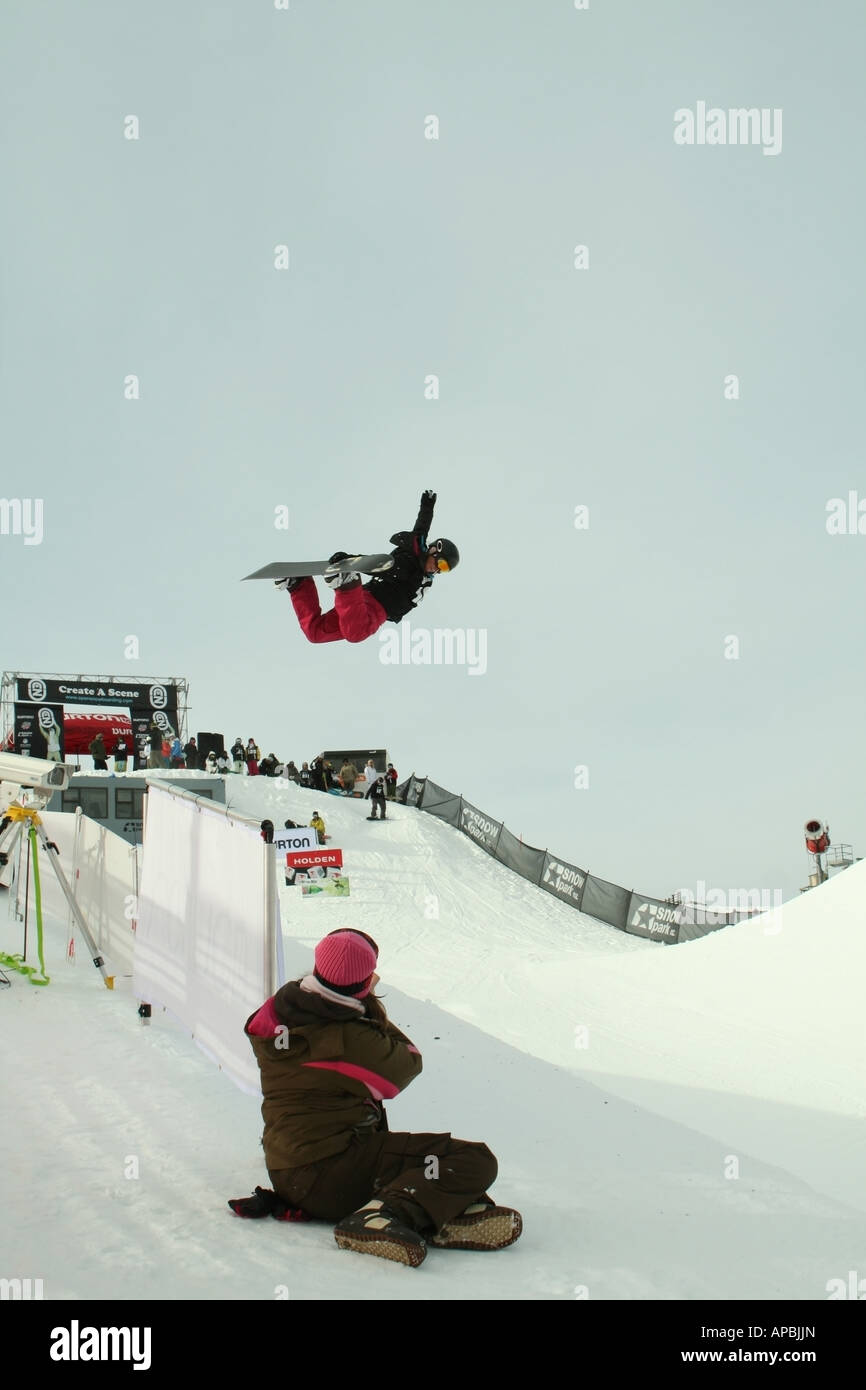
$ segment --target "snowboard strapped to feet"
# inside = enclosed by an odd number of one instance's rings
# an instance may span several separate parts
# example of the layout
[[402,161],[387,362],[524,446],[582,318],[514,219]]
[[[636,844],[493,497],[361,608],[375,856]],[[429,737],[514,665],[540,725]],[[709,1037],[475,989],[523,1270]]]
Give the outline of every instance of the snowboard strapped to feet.
[[[348,1215],[334,1227],[334,1237],[339,1248],[380,1257],[412,1267],[418,1267],[426,1257],[428,1245],[442,1249],[485,1251],[505,1248],[515,1242],[522,1233],[522,1217],[516,1210],[496,1205],[488,1198],[471,1205],[443,1225],[436,1234],[422,1235],[379,1199],[373,1199],[363,1208]],[[260,1219],[270,1216],[279,1221],[300,1222],[314,1220],[301,1209],[289,1207],[273,1190],[257,1187],[252,1197],[228,1200],[227,1205],[238,1217]]]
[[522,1233],[522,1216],[517,1210],[496,1205],[489,1198],[473,1204],[444,1224],[436,1234],[425,1236],[404,1224],[399,1217],[378,1199],[340,1221],[333,1230],[339,1248],[378,1256],[413,1267],[420,1265],[426,1256],[428,1246],[444,1249],[482,1251],[503,1249],[513,1244]]
[[244,577],[245,580],[265,579],[278,580],[282,578],[323,576],[356,571],[371,575],[382,573],[394,567],[394,561],[391,554],[363,554],[350,556],[333,564],[327,560],[315,561],[274,562]]
[[504,1248],[514,1243],[522,1233],[522,1217],[516,1210],[486,1203],[476,1203],[444,1225],[438,1233],[430,1238],[430,1244],[438,1248],[484,1251]]
[[413,1267],[420,1266],[426,1255],[426,1241],[419,1233],[404,1224],[379,1200],[373,1200],[368,1206],[353,1213],[339,1222],[334,1229],[335,1241],[340,1248],[381,1257]]

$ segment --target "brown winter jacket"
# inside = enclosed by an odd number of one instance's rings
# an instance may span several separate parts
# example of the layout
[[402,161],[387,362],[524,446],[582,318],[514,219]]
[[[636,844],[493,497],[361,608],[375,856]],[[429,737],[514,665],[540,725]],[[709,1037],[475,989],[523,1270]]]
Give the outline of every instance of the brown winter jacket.
[[269,1171],[293,1168],[344,1152],[357,1132],[388,1129],[382,1102],[399,1094],[422,1070],[422,1059],[416,1047],[389,1021],[380,1023],[347,1006],[338,1005],[294,982],[284,985],[244,1026],[259,1064],[263,1097],[264,1132],[262,1142]]

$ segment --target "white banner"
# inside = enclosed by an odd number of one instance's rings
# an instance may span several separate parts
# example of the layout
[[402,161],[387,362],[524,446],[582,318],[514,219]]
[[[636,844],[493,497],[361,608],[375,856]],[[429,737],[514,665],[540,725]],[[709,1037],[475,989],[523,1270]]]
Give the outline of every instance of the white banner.
[[319,843],[317,832],[314,827],[300,827],[302,828],[274,830],[273,844],[276,850],[282,855],[290,852],[317,847]]
[[134,991],[140,999],[170,1010],[239,1086],[250,1093],[259,1093],[258,1067],[243,1028],[247,1018],[270,996],[275,982],[271,933],[276,904],[274,858],[257,828],[235,819],[221,807],[178,794],[151,781],[148,796],[134,968]]
[[77,839],[74,853],[76,876],[72,885],[74,895],[97,946],[118,975],[132,975],[135,934],[137,871],[137,847],[83,814],[68,817],[77,821]]

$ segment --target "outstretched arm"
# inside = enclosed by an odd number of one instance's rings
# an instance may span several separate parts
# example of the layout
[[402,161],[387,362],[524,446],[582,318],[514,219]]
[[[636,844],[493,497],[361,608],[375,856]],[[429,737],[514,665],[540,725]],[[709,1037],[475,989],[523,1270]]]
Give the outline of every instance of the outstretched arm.
[[418,516],[413,528],[414,533],[427,537],[433,517],[434,507],[438,496],[433,490],[429,489],[422,494]]

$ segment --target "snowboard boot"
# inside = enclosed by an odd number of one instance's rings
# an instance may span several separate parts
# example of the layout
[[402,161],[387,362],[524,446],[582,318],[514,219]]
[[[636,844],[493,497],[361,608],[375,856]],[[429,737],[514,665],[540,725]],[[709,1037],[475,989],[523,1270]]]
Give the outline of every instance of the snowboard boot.
[[426,1240],[417,1231],[406,1225],[379,1200],[372,1200],[366,1206],[343,1219],[334,1228],[335,1241],[340,1248],[381,1257],[413,1267],[420,1266],[426,1255]]
[[[357,587],[361,582],[361,572],[342,572],[338,570],[332,573],[326,572],[324,576],[325,583],[334,590],[344,590]],[[329,558],[329,564],[332,565],[339,561],[351,559],[347,552],[336,552]]]
[[464,1212],[448,1221],[436,1235],[430,1237],[430,1243],[437,1248],[484,1251],[504,1248],[517,1240],[522,1232],[522,1218],[519,1212],[487,1202],[478,1202],[467,1207]]

